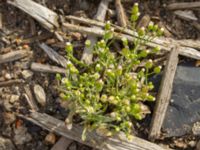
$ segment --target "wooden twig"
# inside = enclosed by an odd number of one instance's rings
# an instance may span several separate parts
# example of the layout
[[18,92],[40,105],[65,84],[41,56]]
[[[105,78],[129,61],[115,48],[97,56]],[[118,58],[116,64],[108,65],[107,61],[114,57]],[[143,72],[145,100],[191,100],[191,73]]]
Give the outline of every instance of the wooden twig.
[[20,79],[16,79],[12,80],[4,81],[0,82],[0,87],[12,86],[13,85],[20,84],[24,83],[24,80]]
[[173,82],[177,66],[178,62],[178,56],[179,50],[176,46],[171,52],[168,59],[163,75],[160,87],[157,98],[156,104],[154,110],[153,117],[151,123],[150,131],[149,135],[149,139],[153,140],[159,137],[160,133],[161,127],[163,123],[167,109],[169,102],[170,102],[171,92],[173,88]]
[[5,63],[15,61],[25,57],[29,55],[31,53],[25,50],[19,50],[17,51],[13,51],[6,54],[0,55],[0,64],[3,63]]
[[172,10],[188,9],[193,9],[200,8],[200,2],[182,2],[178,3],[173,3],[168,5],[167,8],[167,9]]
[[123,27],[127,27],[127,17],[125,13],[124,9],[121,3],[121,0],[115,0],[115,5],[117,13],[117,16],[118,24]]
[[61,137],[58,141],[51,149],[52,150],[67,150],[68,147],[73,141],[67,138],[63,137]]
[[54,29],[54,27],[59,27],[58,22],[58,15],[54,12],[47,8],[31,0],[9,0],[8,3],[22,10],[31,16],[35,19],[40,23],[41,23],[43,27],[51,31],[55,30]]
[[46,64],[34,63],[34,61],[31,65],[31,70],[38,72],[49,73],[58,73],[65,74],[66,73],[66,69],[60,67],[48,65]]
[[40,44],[39,43],[39,47],[44,50],[51,59],[52,60],[59,64],[65,68],[66,68],[68,62],[65,58],[65,57],[62,56],[55,51],[50,47],[48,46],[44,43]]
[[[93,35],[88,35],[87,41],[88,40],[92,41],[91,42],[91,46],[90,48],[86,47],[85,46],[84,51],[81,59],[88,64],[92,63],[92,56],[93,58],[92,49],[93,47],[97,41],[97,37]],[[96,16],[93,18],[100,21],[104,21],[106,15],[107,7],[108,9],[109,0],[101,0],[101,2],[100,2]],[[94,26],[93,29],[94,30],[95,30],[99,28]]]
[[178,16],[180,18],[187,21],[197,21],[198,19],[194,14],[192,11],[188,11],[176,10],[178,11],[174,11],[174,14]]
[[2,29],[3,25],[2,17],[2,13],[0,13],[0,29]]
[[83,130],[82,127],[76,125],[75,124],[71,130],[68,130],[64,122],[43,113],[34,112],[29,115],[31,116],[27,116],[17,115],[49,131],[63,136],[67,138],[72,139],[79,142],[92,147],[102,150],[163,150],[165,149],[155,144],[142,139],[137,137],[134,137],[132,141],[128,141],[124,139],[112,138],[108,138],[102,137],[98,135],[94,132],[88,132],[87,137],[88,138],[84,141],[81,140],[81,135]]
[[[84,33],[95,35],[100,37],[104,35],[104,30],[100,29],[93,30],[93,28],[81,26],[69,24],[70,23],[63,23],[63,29],[66,30],[75,31],[79,32]],[[169,51],[171,51],[171,49],[174,45],[178,44],[175,40],[167,38],[155,38],[154,40],[144,43],[148,46],[153,47],[160,46],[162,50]],[[186,47],[180,46],[179,50],[180,54],[181,55],[192,58],[196,59],[200,59],[200,52],[195,49],[188,47]],[[128,38],[126,39],[131,42],[136,38],[140,38],[135,35],[120,34],[121,33],[114,32],[114,38],[119,39],[121,40],[123,37]],[[130,32],[129,34],[131,34]]]
[[32,111],[38,111],[39,109],[34,99],[29,85],[25,85],[27,86],[24,86],[24,91],[25,89],[26,94],[24,94],[25,97]]

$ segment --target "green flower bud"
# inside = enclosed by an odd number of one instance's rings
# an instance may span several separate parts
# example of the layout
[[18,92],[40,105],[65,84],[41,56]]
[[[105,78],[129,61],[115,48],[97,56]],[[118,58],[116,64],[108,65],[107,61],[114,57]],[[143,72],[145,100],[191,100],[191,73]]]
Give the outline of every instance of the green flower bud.
[[73,74],[78,74],[79,72],[74,66],[70,68],[70,72]]
[[66,78],[64,78],[61,80],[62,84],[63,84],[67,87],[70,88],[71,86],[71,82]]
[[139,11],[138,3],[135,3],[132,9],[132,14],[137,14]]
[[152,52],[155,53],[159,52],[161,48],[158,46],[157,46],[153,48]]
[[136,95],[133,95],[130,97],[131,101],[136,101]]
[[106,31],[104,35],[104,39],[107,40],[109,40],[113,38],[113,32],[111,31]]
[[85,43],[85,44],[86,47],[90,47],[91,45],[91,41],[90,40],[86,40]]
[[118,102],[114,96],[109,96],[108,99],[108,101],[112,104],[116,105]]
[[149,69],[152,68],[153,64],[153,61],[150,59],[145,65],[145,67]]
[[122,54],[125,58],[129,58],[130,54],[130,50],[127,48],[123,48],[122,50]]
[[71,43],[69,42],[67,42],[66,45],[65,49],[67,52],[68,53],[72,53],[73,51],[73,47]]
[[131,22],[136,22],[138,19],[140,15],[139,11],[137,14],[132,14],[131,17]]
[[104,40],[100,40],[102,41],[98,42],[98,44],[101,48],[105,48],[106,46],[106,44]]
[[154,87],[154,86],[152,82],[150,82],[148,83],[148,87],[151,91]]
[[121,76],[122,74],[122,66],[120,66],[122,65],[118,66],[116,70],[116,74],[117,76]]
[[101,69],[102,69],[100,64],[96,64],[95,69],[97,72],[101,71]]
[[134,115],[135,119],[140,120],[142,120],[142,118],[141,114],[138,113]]
[[58,72],[56,75],[56,79],[60,81],[61,81],[62,78],[60,74]]
[[118,132],[120,131],[120,128],[119,127],[115,127],[115,131]]
[[70,96],[66,94],[62,93],[60,95],[61,99],[65,100],[69,100]]
[[108,77],[112,78],[116,77],[115,76],[114,72],[110,69],[107,69],[106,73]]
[[101,79],[99,80],[95,83],[96,89],[97,91],[101,91],[103,88],[104,83]]
[[102,95],[100,100],[105,103],[108,99],[106,95],[104,94]]
[[110,21],[107,21],[105,25],[105,30],[110,30],[111,29],[111,25]]
[[155,97],[151,95],[148,95],[147,100],[150,101],[155,101]]
[[67,64],[66,68],[71,69],[69,68],[73,67],[73,64],[71,62],[67,62]]
[[131,107],[131,112],[133,115],[140,112],[141,111],[141,107],[140,104],[134,103],[136,104],[132,104]]
[[154,68],[154,73],[159,74],[162,68],[161,66],[158,66]]
[[100,78],[100,74],[99,73],[95,73],[93,76],[95,80],[99,79]]
[[148,26],[148,30],[152,31],[154,26],[154,22],[150,21]]
[[138,30],[138,35],[140,36],[144,36],[145,34],[145,29],[146,28],[142,27]]
[[145,56],[146,58],[149,53],[149,51],[147,50],[143,50],[139,53],[139,57],[145,58]]
[[154,25],[153,27],[153,31],[156,32],[157,32],[158,28],[158,25]]
[[88,100],[89,99],[85,100],[85,103],[88,105],[90,105],[90,101]]
[[164,28],[159,28],[157,31],[157,36],[162,36],[164,32]]

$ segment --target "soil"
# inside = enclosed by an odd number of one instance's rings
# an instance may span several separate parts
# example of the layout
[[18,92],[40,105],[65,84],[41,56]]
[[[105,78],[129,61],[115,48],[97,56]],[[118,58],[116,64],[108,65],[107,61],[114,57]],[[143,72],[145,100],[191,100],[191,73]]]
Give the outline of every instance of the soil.
[[[32,92],[34,85],[38,84],[44,89],[47,101],[45,106],[38,104],[40,112],[44,112],[59,119],[64,119],[67,113],[60,105],[59,97],[59,93],[56,89],[57,82],[55,78],[55,74],[34,72],[30,70],[30,62],[36,62],[58,66],[55,62],[51,61],[47,55],[38,47],[38,42],[44,42],[50,46],[60,54],[65,54],[63,44],[58,41],[56,37],[45,29],[36,21],[28,15],[20,10],[6,3],[6,0],[0,0],[0,16],[2,16],[2,28],[0,25],[0,55],[3,54],[22,49],[33,52],[33,56],[26,57],[13,62],[5,63],[0,65],[0,82],[16,79],[22,79],[26,82],[6,87],[0,87],[0,137],[7,139],[14,149],[19,150],[50,150],[55,142],[49,143],[44,139],[49,133],[41,128],[16,116],[13,112],[19,112],[23,114],[28,113],[29,107],[26,101],[24,94],[25,93],[24,86],[29,84]],[[200,39],[200,31],[188,21],[179,18],[171,11],[166,9],[166,6],[174,2],[183,2],[183,0],[143,0],[139,1],[133,0],[126,0],[122,3],[126,11],[128,17],[130,14],[131,8],[135,2],[139,2],[140,5],[141,17],[145,15],[150,15],[152,21],[161,24],[169,32],[164,35],[170,37],[176,39]],[[97,10],[100,0],[34,0],[61,15],[72,15],[93,18]],[[198,138],[192,135],[188,135],[177,138],[160,139],[156,142],[164,146],[177,149],[186,149],[190,150],[195,148]],[[80,57],[83,47],[83,42],[86,36],[75,32],[71,32],[66,35],[65,40],[72,41],[75,43],[77,52],[77,57]],[[67,148],[71,150],[88,150],[93,148],[91,148],[76,142],[74,142]],[[109,4],[109,9],[114,11],[114,15],[107,15],[106,20],[111,20],[112,22],[117,24],[117,20],[114,3]],[[148,127],[143,128],[145,129],[140,128],[143,137],[145,138],[148,132]],[[200,10],[192,10],[192,12],[200,21]],[[30,76],[28,79],[21,73],[25,70],[31,71]],[[56,141],[59,139],[59,135],[55,135]]]

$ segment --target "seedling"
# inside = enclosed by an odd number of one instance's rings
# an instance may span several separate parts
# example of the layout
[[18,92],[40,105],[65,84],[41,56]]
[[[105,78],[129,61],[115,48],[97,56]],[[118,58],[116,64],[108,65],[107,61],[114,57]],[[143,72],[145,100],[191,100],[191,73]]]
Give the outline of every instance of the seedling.
[[[154,66],[153,62],[150,58],[144,66],[133,71],[136,66],[140,65],[142,60],[148,58],[149,56],[159,52],[160,48],[158,47],[148,50],[144,49],[144,42],[147,42],[153,38],[162,35],[164,29],[160,29],[152,21],[147,28],[142,27],[136,31],[135,26],[136,22],[140,15],[139,10],[137,2],[133,7],[132,11],[131,20],[133,26],[133,30],[137,33],[140,38],[134,40],[132,46],[126,38],[122,38],[121,41],[123,46],[121,51],[117,53],[111,52],[110,41],[113,41],[113,31],[111,22],[107,22],[105,26],[105,33],[102,39],[96,43],[94,47],[91,47],[91,42],[87,40],[85,46],[93,49],[94,59],[92,64],[88,65],[74,57],[73,52],[73,45],[67,42],[66,47],[67,59],[72,62],[67,64],[66,68],[69,72],[65,77],[57,76],[57,77],[61,82],[61,98],[69,102],[68,108],[70,112],[66,120],[67,127],[71,130],[74,117],[79,117],[80,122],[84,127],[82,138],[84,141],[86,138],[87,132],[96,130],[95,131],[99,134],[106,136],[111,136],[120,132],[124,132],[128,139],[131,139],[131,135],[133,124],[138,120],[142,120],[146,115],[143,108],[146,108],[143,102],[148,101],[155,101],[155,97],[149,93],[154,87],[152,83],[148,81],[149,76],[153,74],[158,74],[161,70],[161,66]],[[142,40],[147,37],[151,37],[147,40]]]

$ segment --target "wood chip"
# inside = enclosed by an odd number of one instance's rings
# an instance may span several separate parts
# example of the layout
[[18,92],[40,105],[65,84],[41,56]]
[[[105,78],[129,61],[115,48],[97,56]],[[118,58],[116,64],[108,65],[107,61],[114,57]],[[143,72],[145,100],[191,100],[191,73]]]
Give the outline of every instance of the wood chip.
[[193,9],[200,8],[200,2],[181,2],[177,3],[173,3],[168,5],[167,8],[167,9],[172,10],[188,9]]
[[29,53],[31,52],[29,52],[25,50],[20,50],[16,51],[13,51],[6,54],[0,55],[0,64],[3,63],[5,63],[15,61],[23,58],[31,54]]
[[39,104],[44,107],[46,104],[46,92],[45,94],[44,90],[40,85],[36,84],[36,86],[35,84],[33,89],[34,89],[35,96]]
[[3,87],[15,85],[16,87],[16,84],[20,84],[24,83],[24,80],[18,79],[14,79],[16,80],[12,80],[4,81],[0,82],[0,87]]
[[51,144],[51,145],[55,144],[56,140],[56,138],[55,134],[51,133],[47,134],[47,136],[45,137],[45,141],[47,144]]
[[170,103],[171,92],[173,88],[173,82],[177,66],[178,62],[178,58],[179,50],[176,46],[171,52],[167,61],[162,79],[157,98],[156,103],[154,110],[153,117],[151,123],[150,131],[149,135],[149,139],[153,140],[159,137],[160,136],[160,132],[165,116],[168,107],[169,101]]
[[121,3],[121,0],[115,0],[115,5],[117,13],[117,16],[118,24],[123,27],[127,27],[127,17],[125,13],[124,9]]
[[3,26],[3,22],[2,13],[0,13],[0,28],[1,30]]
[[66,69],[59,67],[46,64],[42,64],[33,62],[31,65],[31,70],[38,72],[49,73],[58,73],[65,74],[66,73]]
[[35,19],[40,23],[42,24],[42,26],[51,31],[55,30],[54,29],[54,27],[59,27],[58,21],[58,15],[54,12],[47,8],[31,0],[25,0],[27,1],[21,0],[8,0],[8,3],[22,10],[31,16]]
[[64,137],[61,137],[57,142],[51,149],[52,150],[66,150],[73,141]]
[[35,101],[35,99],[34,99],[29,85],[25,85],[27,86],[24,86],[24,91],[25,89],[26,94],[24,94],[25,97],[32,111],[38,111],[39,109]]
[[173,13],[178,16],[178,17],[187,21],[197,21],[198,19],[193,12],[194,11],[186,10],[184,11],[178,10]]
[[23,118],[51,132],[52,131],[57,134],[64,136],[68,138],[92,147],[95,148],[103,150],[128,150],[126,149],[135,150],[163,150],[165,149],[153,143],[147,141],[143,139],[136,137],[134,137],[132,141],[128,141],[124,139],[121,137],[123,139],[113,138],[105,138],[98,135],[94,132],[88,132],[86,141],[82,141],[81,136],[83,130],[82,127],[76,125],[75,124],[71,130],[68,130],[64,122],[43,113],[33,112],[28,116],[18,115],[18,116]]
[[39,43],[40,48],[44,50],[51,59],[52,60],[59,64],[65,68],[67,66],[68,62],[65,58],[65,57],[62,56],[55,51],[50,47],[48,46],[44,43],[40,44]]

